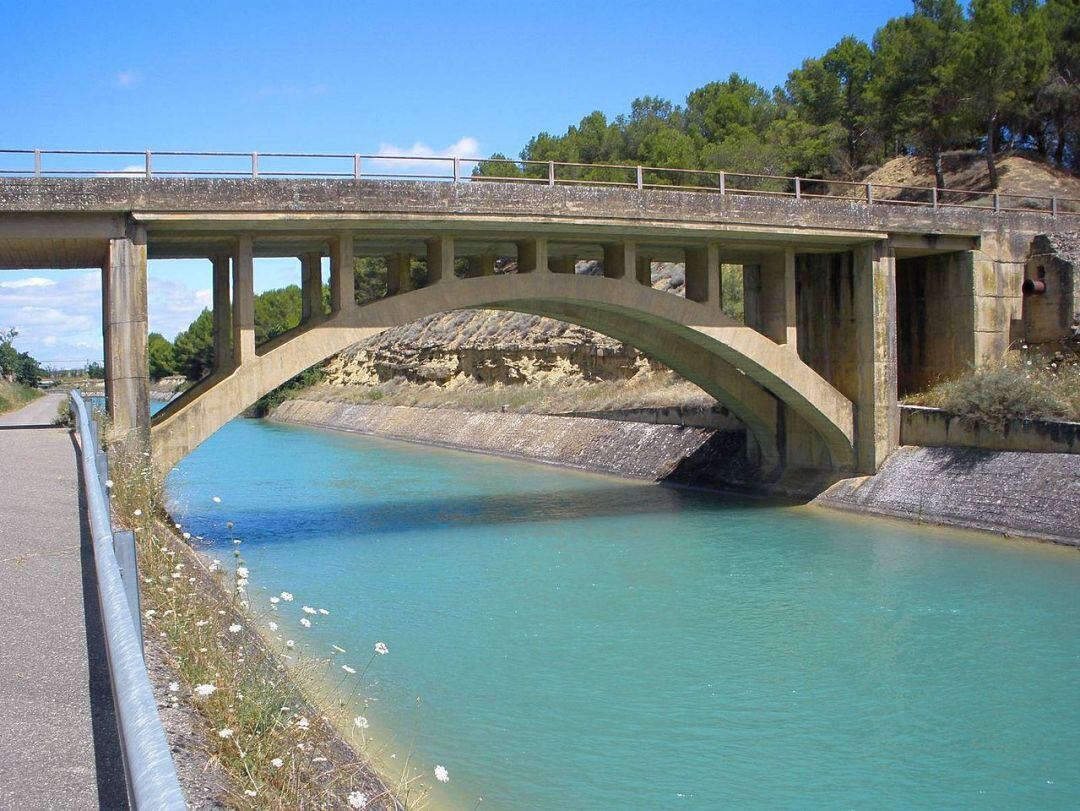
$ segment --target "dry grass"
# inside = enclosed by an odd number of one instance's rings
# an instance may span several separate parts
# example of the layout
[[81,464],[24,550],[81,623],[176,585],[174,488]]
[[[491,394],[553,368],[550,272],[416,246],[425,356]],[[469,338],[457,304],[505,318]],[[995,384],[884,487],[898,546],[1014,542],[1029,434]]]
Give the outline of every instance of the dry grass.
[[43,395],[43,391],[38,389],[10,382],[0,377],[0,413],[16,409]]
[[467,379],[443,386],[432,383],[417,383],[398,378],[375,386],[322,385],[311,388],[299,394],[305,399],[340,402],[427,407],[447,407],[476,411],[509,411],[521,413],[555,413],[677,406],[711,407],[715,401],[697,386],[668,371],[637,375],[629,380],[569,380],[512,384],[486,384]]
[[[279,599],[259,618],[249,606],[245,565],[237,547],[234,574],[225,574],[219,561],[207,560],[192,549],[181,529],[166,523],[159,485],[153,480],[148,455],[110,452],[114,523],[137,530],[139,570],[145,633],[157,636],[168,651],[171,668],[180,678],[168,687],[173,702],[187,702],[202,720],[206,752],[219,763],[231,784],[221,802],[234,809],[288,809],[343,808],[397,809],[422,807],[428,790],[405,768],[392,785],[376,775],[352,741],[346,742],[341,731],[362,690],[363,674],[348,675],[334,687],[328,687],[328,675],[342,676],[337,655],[317,656],[303,644],[276,635],[277,623],[296,629],[302,641],[301,608]],[[372,652],[368,666],[377,671],[377,655]]]
[[927,390],[904,398],[908,404],[936,407],[980,422],[1000,432],[1008,419],[1060,419],[1080,422],[1080,364],[1075,356],[1038,349],[1013,354],[998,364],[970,372],[956,379],[941,382]]

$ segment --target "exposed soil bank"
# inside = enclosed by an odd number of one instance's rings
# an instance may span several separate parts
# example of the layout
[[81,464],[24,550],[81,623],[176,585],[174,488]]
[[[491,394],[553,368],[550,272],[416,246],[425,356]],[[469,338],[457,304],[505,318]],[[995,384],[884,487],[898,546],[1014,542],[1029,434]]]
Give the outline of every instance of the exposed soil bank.
[[[270,419],[280,422],[314,426],[543,462],[578,469],[649,480],[672,479],[683,481],[693,461],[720,456],[716,447],[729,435],[708,429],[638,423],[600,419],[500,412],[473,412],[451,409],[340,403],[298,399],[285,402],[276,409]],[[740,432],[729,438],[736,443],[744,441]],[[731,449],[723,456],[741,458],[742,452],[732,454]]]
[[814,503],[845,510],[896,517],[936,524],[968,528],[1080,546],[1080,456],[1075,454],[1011,452],[964,448],[904,446],[897,450],[875,476],[842,480],[818,497]]

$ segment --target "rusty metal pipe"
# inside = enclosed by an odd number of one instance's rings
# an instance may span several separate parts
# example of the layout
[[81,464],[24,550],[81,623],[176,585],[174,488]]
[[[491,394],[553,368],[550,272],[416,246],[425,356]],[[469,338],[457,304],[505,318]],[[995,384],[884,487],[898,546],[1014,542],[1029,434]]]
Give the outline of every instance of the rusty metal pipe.
[[1025,279],[1022,285],[1022,292],[1025,296],[1045,293],[1046,287],[1045,281],[1040,279]]

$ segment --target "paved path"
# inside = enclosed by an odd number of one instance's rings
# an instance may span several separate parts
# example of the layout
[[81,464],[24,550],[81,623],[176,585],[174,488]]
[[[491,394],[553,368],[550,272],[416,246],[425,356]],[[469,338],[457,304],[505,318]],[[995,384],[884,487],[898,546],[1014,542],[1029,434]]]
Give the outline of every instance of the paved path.
[[125,808],[126,800],[94,579],[94,564],[81,496],[77,449],[68,430],[49,427],[63,395],[50,393],[20,410],[0,417],[0,695],[0,810],[47,809]]

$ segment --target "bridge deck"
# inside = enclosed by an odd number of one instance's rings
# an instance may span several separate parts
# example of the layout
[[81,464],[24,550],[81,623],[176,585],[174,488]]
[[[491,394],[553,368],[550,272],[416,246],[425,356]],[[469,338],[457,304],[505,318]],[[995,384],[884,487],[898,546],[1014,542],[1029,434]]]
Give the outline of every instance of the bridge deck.
[[0,647],[0,682],[4,687],[4,700],[0,704],[0,808],[74,809],[126,807],[126,795],[100,623],[90,540],[81,499],[76,448],[67,430],[49,427],[62,396],[57,394],[44,397],[0,419]]

